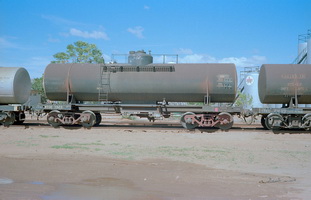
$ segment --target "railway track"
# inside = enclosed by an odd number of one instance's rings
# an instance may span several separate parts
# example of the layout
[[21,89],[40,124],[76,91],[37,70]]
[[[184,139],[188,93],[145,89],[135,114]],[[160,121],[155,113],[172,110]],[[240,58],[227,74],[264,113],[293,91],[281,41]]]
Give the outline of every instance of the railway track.
[[[223,131],[219,129],[215,128],[198,128],[193,131],[184,129],[178,120],[163,120],[154,122],[150,122],[145,120],[126,120],[122,119],[118,120],[113,120],[109,119],[111,120],[104,121],[98,126],[91,128],[96,130],[103,129],[109,129],[130,131],[137,130],[146,130],[144,131],[151,130],[165,130],[194,133],[206,133],[229,132],[227,133],[234,132],[251,132],[274,133],[289,133],[293,134],[306,133],[311,133],[310,131],[298,130],[284,130],[276,131],[266,130],[262,128],[260,124],[255,124],[247,125],[249,124],[238,123],[234,124],[232,128],[227,131]],[[34,119],[28,119],[21,125],[12,125],[8,128],[14,128],[25,127],[25,129],[29,128],[40,129],[55,129],[48,124],[46,120],[42,119],[38,120]],[[60,129],[69,129],[73,130],[78,129],[84,129],[81,125],[71,125],[69,126],[60,126]]]

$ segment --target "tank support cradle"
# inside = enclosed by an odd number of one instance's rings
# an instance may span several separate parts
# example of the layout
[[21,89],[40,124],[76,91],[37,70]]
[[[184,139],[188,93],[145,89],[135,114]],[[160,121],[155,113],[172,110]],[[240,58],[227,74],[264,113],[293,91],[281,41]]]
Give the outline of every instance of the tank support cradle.
[[233,124],[233,118],[231,114],[226,112],[218,113],[198,114],[188,112],[181,116],[181,123],[185,129],[193,129],[197,127],[214,127],[219,128],[223,130],[227,130],[231,128]]

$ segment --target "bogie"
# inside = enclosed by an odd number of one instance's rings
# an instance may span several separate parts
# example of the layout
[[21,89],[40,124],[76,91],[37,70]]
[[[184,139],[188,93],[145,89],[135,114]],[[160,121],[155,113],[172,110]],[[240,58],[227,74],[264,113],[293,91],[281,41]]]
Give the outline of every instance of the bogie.
[[86,128],[89,128],[97,124],[97,125],[101,122],[101,118],[100,114],[95,114],[94,112],[90,111],[83,111],[82,113],[68,112],[62,112],[57,110],[53,110],[48,114],[47,119],[48,123],[55,128],[60,126],[61,125],[70,125],[79,124]]
[[311,114],[284,114],[274,113],[270,113],[270,114],[266,116],[264,114],[261,121],[264,128],[271,130],[290,129],[301,129],[310,130],[311,126]]
[[183,127],[187,129],[194,129],[198,127],[209,128],[214,127],[219,128],[223,130],[227,130],[231,128],[233,124],[233,118],[231,114],[229,113],[224,112],[220,113],[211,113],[195,114],[191,112],[185,112],[187,113],[183,114],[180,121]]

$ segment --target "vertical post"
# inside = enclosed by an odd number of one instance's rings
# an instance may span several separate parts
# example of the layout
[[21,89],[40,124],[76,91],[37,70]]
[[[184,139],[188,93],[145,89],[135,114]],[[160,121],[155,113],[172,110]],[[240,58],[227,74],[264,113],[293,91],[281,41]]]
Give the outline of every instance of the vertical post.
[[306,61],[307,59],[306,64],[311,64],[311,34],[310,32],[309,38],[307,42],[307,51],[306,52],[307,56]]
[[208,85],[209,87],[208,81],[208,77],[206,80],[206,95],[204,99],[204,104],[208,105],[209,103],[209,90]]
[[66,80],[67,86],[66,84],[67,88],[66,86],[67,94],[67,103],[70,103],[72,99],[72,96],[70,96],[70,79],[69,81],[70,77],[70,73],[72,68],[74,64],[75,63],[72,63],[67,73],[67,82]]
[[297,108],[298,106],[298,93],[297,95],[298,92],[298,88],[297,90],[298,86],[298,82],[296,78],[295,81],[295,103],[294,107]]

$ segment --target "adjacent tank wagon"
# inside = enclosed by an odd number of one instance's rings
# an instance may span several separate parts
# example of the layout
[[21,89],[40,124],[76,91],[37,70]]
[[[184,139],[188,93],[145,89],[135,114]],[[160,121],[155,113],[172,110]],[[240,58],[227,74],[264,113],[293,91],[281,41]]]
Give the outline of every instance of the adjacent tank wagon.
[[19,67],[0,67],[0,89],[1,87],[0,94],[0,104],[20,104],[25,103],[28,99],[30,95],[31,85],[30,77],[26,69]]
[[301,104],[311,104],[311,64],[266,64],[261,66],[258,83],[258,92],[260,99],[263,104],[279,104],[283,106],[280,108],[262,108],[254,109],[254,111],[262,115],[262,119],[261,122],[264,127],[268,129],[278,129],[285,128],[289,129],[298,128],[302,128],[307,130],[311,130],[311,108],[305,107],[301,107]]
[[261,66],[258,83],[259,90],[258,91],[261,102],[265,104],[287,104],[292,101],[293,97],[296,97],[297,102],[291,102],[297,104],[311,104],[311,65],[307,64],[265,64]]
[[7,125],[13,124],[14,122],[19,123],[23,123],[25,116],[23,106],[23,104],[29,99],[31,87],[31,82],[30,77],[27,70],[23,68],[19,67],[0,67],[0,123]]

